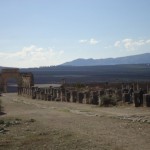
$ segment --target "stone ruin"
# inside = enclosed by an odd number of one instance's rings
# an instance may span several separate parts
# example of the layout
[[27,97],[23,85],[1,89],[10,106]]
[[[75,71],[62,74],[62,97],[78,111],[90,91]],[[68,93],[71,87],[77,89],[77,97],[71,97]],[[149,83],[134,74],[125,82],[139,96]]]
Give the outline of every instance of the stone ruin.
[[[100,105],[100,106],[104,104],[104,97],[105,99],[106,100],[115,99],[116,102],[124,102],[133,103],[137,107],[142,106],[146,106],[150,107],[150,90],[149,92],[150,83],[146,82],[140,83],[108,83],[108,82],[96,84],[88,84],[84,85],[70,84],[63,83],[63,84],[57,87],[52,86],[46,87],[38,87],[34,86],[34,78],[32,73],[20,73],[18,68],[11,69],[7,68],[9,69],[2,69],[0,76],[0,91],[3,92],[7,92],[7,82],[9,78],[15,78],[17,82],[18,88],[18,95],[23,96],[31,97],[32,99],[54,101],[68,102],[77,103]],[[131,87],[133,89],[133,93],[130,92]]]
[[19,69],[17,68],[9,68],[5,69],[2,69],[1,73],[0,74],[0,91],[3,92],[7,92],[7,81],[11,78],[17,79],[16,80],[17,86],[20,87],[26,87],[30,88],[30,87],[34,86],[34,81],[33,74],[29,72],[30,73],[20,73]]
[[[86,85],[83,87],[79,87],[75,85],[71,85],[63,84],[58,87],[51,86],[47,87],[38,87],[32,86],[28,87],[24,86],[19,86],[18,89],[18,95],[23,96],[29,97],[36,100],[57,101],[65,102],[80,103],[87,104],[100,105],[100,107],[103,103],[103,101],[102,101],[104,97],[110,98],[115,97],[116,102],[121,102],[126,103],[126,102],[130,103],[132,98],[132,102],[135,106],[136,107],[141,106],[145,106],[150,107],[150,97],[149,90],[150,84],[148,83],[101,83],[98,85]],[[140,95],[139,93],[141,87],[143,89],[142,100],[141,99]],[[132,86],[134,92],[130,95],[129,91]]]

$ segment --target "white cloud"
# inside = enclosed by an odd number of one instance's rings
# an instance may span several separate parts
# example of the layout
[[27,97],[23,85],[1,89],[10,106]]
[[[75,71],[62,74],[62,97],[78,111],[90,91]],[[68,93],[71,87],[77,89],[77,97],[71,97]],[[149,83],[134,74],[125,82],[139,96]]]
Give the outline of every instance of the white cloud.
[[88,40],[80,40],[79,43],[83,44],[88,42]]
[[120,41],[116,41],[114,45],[116,47],[120,47],[121,42]]
[[80,40],[79,43],[84,44],[95,45],[99,43],[99,41],[93,38],[92,38],[88,40],[83,39],[85,40]]
[[122,42],[123,46],[127,49],[129,50],[133,50],[135,45],[135,42],[131,39],[124,39]]
[[146,46],[150,45],[150,39],[146,40],[137,40],[126,38],[128,39],[124,39],[121,41],[116,41],[114,44],[115,47],[121,47],[126,49],[130,51],[133,51],[138,49],[144,46]]
[[100,42],[94,39],[92,37],[89,41],[90,45],[95,45],[99,43]]
[[1,63],[0,65],[2,66],[19,67],[32,67],[45,66],[56,65],[60,63],[61,63],[60,55],[61,57],[65,51],[57,51],[51,48],[44,48],[38,47],[34,45],[32,45],[28,47],[24,47],[22,50],[13,52],[1,52],[0,55]]
[[148,44],[150,44],[150,39],[145,42]]

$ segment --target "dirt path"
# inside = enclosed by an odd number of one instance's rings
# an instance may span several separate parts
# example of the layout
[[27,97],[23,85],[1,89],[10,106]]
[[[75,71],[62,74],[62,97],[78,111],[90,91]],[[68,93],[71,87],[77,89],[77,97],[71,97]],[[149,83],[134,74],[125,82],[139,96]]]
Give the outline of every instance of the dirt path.
[[85,150],[89,149],[98,150],[135,150],[149,150],[150,146],[150,108],[136,108],[132,106],[123,106],[107,108],[101,108],[97,106],[91,105],[71,103],[61,102],[53,102],[29,99],[24,97],[20,97],[15,94],[6,94],[1,97],[5,111],[5,115],[0,116],[0,120],[4,120],[6,122],[11,121],[10,125],[7,128],[2,125],[0,127],[6,130],[5,134],[0,133],[0,149],[31,149],[56,150],[54,149],[63,150],[73,150],[78,149]]

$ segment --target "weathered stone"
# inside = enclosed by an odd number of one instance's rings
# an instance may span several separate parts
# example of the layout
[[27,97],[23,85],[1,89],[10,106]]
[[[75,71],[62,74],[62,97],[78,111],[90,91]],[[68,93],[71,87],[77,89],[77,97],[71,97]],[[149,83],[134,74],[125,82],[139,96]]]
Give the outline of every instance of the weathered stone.
[[150,94],[144,94],[143,97],[143,106],[150,107]]
[[134,95],[134,101],[135,107],[139,107],[140,105],[139,93],[137,92],[135,92]]
[[130,102],[130,94],[126,93],[123,93],[123,102]]

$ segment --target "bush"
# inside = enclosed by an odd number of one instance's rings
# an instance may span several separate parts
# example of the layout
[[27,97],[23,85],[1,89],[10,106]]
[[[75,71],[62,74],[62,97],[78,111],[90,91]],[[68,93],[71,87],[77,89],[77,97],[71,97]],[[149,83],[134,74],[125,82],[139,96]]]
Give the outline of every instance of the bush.
[[113,95],[105,95],[100,98],[101,102],[100,100],[100,106],[105,106],[106,107],[111,106],[115,106],[117,103],[117,97]]
[[5,123],[4,120],[0,120],[0,125],[4,124]]
[[0,114],[1,114],[3,110],[1,109],[3,109],[2,105],[2,101],[0,99]]
[[0,113],[2,110],[2,105],[1,107],[2,103],[1,105],[1,99],[0,101]]
[[75,83],[75,88],[78,89],[86,88],[85,87],[85,85],[81,83],[77,83],[76,85]]

